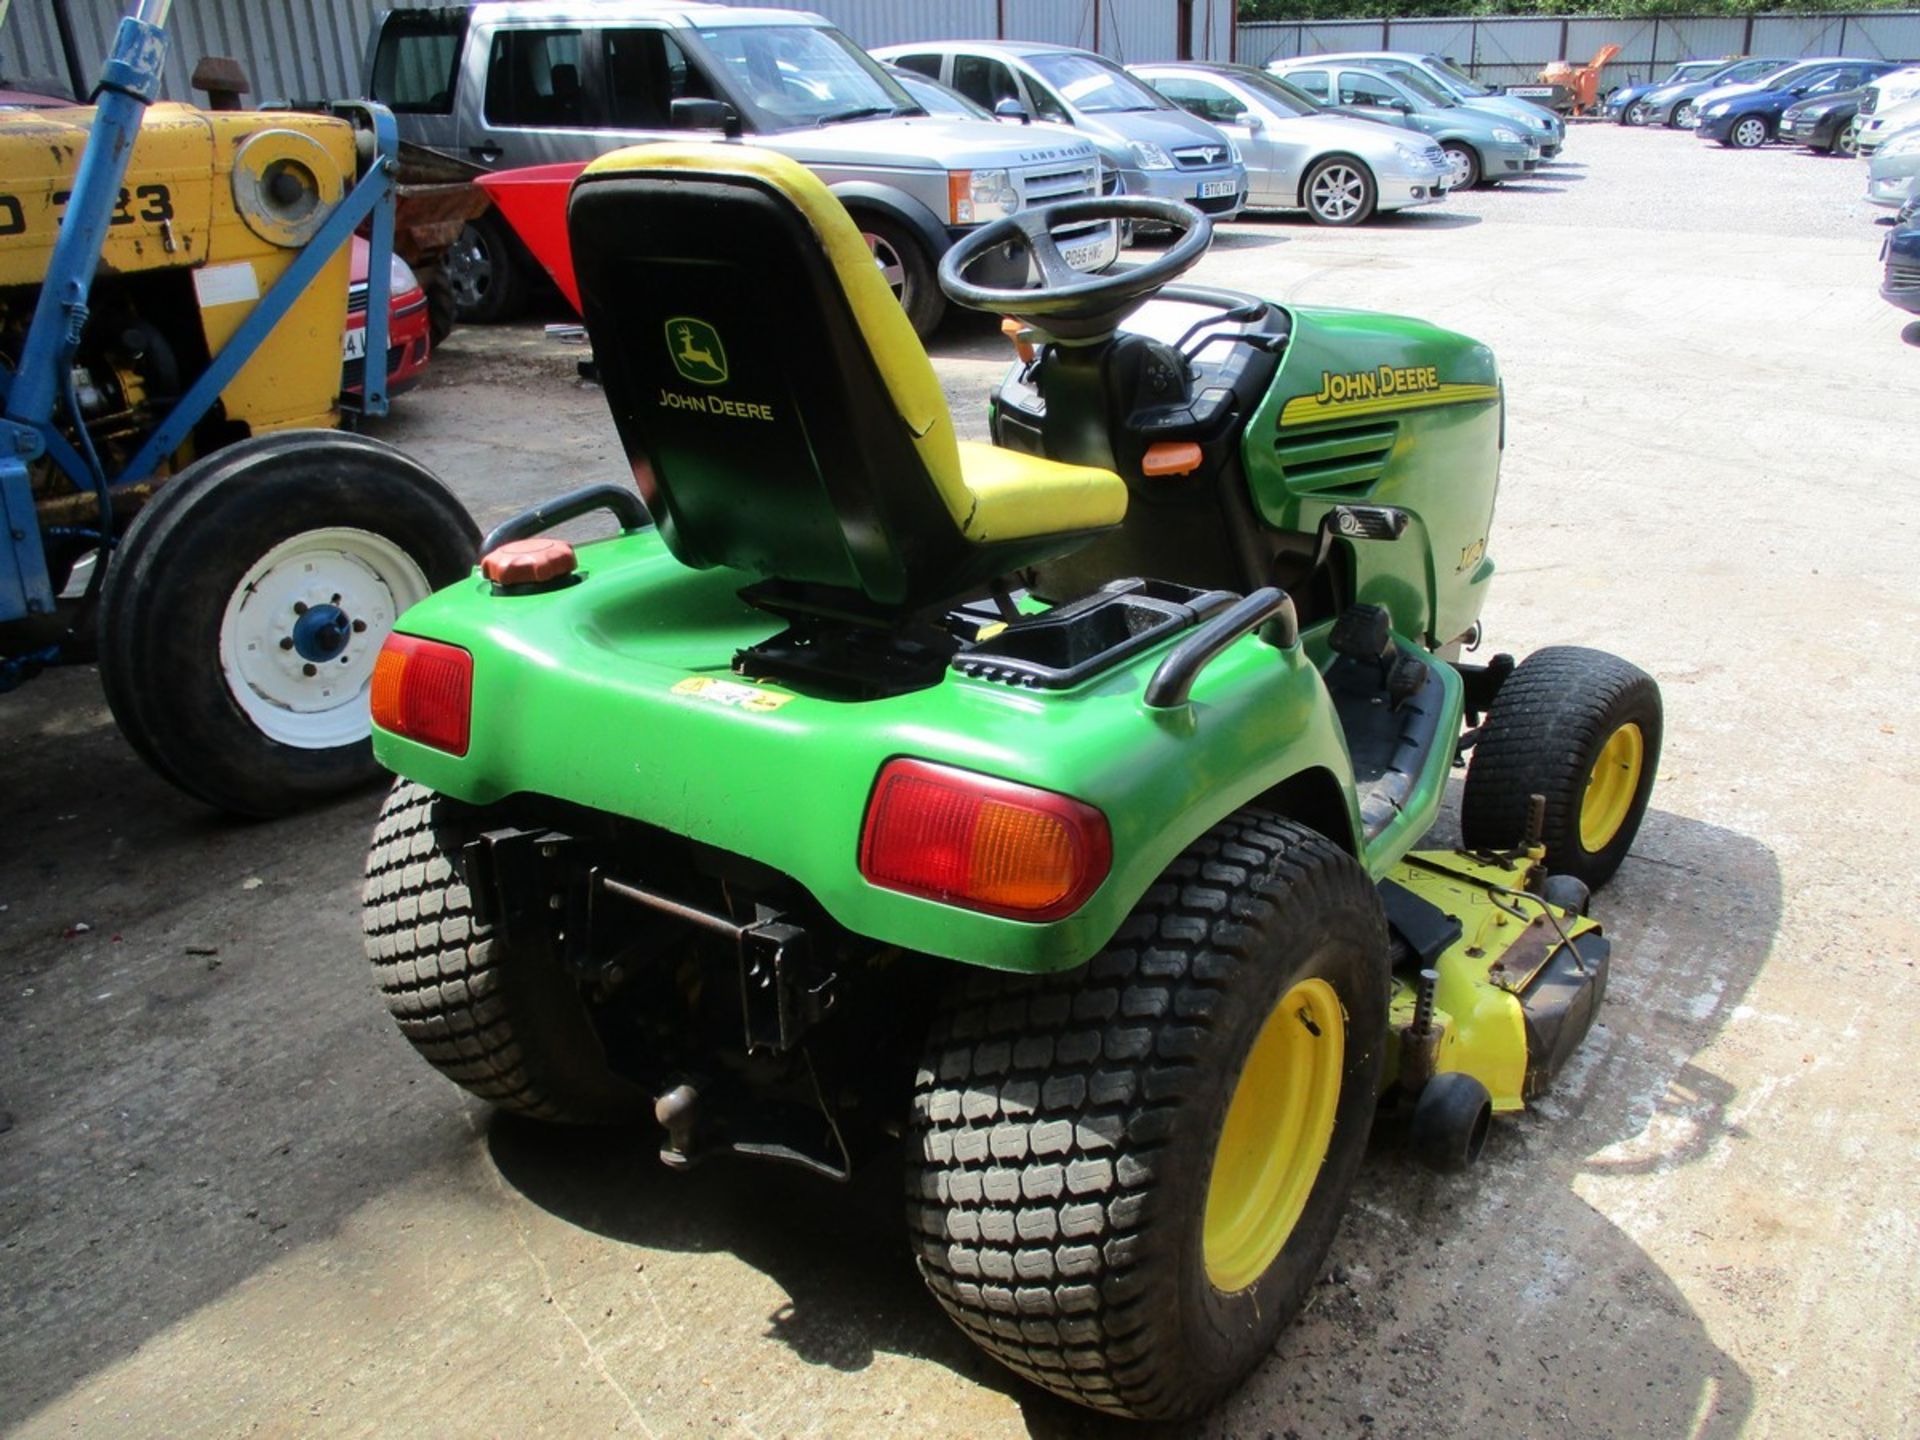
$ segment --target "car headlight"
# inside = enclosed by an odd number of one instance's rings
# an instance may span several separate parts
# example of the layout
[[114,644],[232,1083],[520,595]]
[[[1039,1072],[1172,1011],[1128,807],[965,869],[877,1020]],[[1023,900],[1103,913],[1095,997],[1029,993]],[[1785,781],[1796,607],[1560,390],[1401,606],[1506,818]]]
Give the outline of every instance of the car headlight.
[[1914,129],[1897,134],[1880,147],[1878,153],[1888,156],[1896,156],[1920,153],[1920,129]]
[[1522,143],[1522,137],[1514,131],[1501,127],[1493,130],[1493,137],[1496,142],[1507,144],[1515,144]]
[[957,225],[979,224],[1004,218],[1019,209],[1019,196],[1011,184],[1009,171],[1003,169],[949,172],[949,201],[950,223]]
[[389,277],[389,285],[390,297],[397,297],[420,288],[420,283],[411,267],[397,254],[392,254],[390,258]]
[[1174,162],[1165,149],[1152,142],[1133,141],[1130,148],[1136,161],[1143,170],[1166,170],[1174,168]]
[[1731,107],[1731,102],[1721,101],[1707,106],[1699,112],[1703,117],[1714,118],[1726,114]]
[[1396,155],[1403,163],[1411,165],[1420,165],[1423,161],[1422,151],[1403,143],[1395,142],[1393,148]]

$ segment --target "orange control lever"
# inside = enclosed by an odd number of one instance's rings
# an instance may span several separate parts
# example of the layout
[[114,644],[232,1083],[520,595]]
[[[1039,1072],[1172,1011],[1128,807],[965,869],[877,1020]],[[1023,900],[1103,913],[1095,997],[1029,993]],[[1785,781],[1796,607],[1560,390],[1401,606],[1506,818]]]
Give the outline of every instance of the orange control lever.
[[1203,460],[1202,448],[1195,442],[1156,442],[1147,449],[1141,463],[1142,472],[1149,477],[1183,476],[1191,473],[1199,468]]

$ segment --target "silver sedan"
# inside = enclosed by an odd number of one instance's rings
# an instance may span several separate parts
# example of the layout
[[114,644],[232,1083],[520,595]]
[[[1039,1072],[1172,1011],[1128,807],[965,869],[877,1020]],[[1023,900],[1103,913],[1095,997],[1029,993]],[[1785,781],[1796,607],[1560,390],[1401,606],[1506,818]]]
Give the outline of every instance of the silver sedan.
[[1217,127],[1237,142],[1247,167],[1249,209],[1304,209],[1317,224],[1355,226],[1377,212],[1433,203],[1446,195],[1451,164],[1440,146],[1418,132],[1332,113],[1311,97],[1254,66],[1184,63],[1137,64],[1130,69],[1170,100]]

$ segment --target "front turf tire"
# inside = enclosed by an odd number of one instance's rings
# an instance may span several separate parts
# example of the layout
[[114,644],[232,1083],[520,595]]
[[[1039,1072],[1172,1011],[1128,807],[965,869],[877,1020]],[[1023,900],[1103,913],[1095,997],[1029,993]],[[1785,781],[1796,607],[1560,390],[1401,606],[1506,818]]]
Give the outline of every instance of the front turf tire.
[[645,1095],[610,1070],[577,983],[544,958],[516,954],[473,915],[463,849],[482,829],[471,813],[411,781],[396,781],[382,809],[367,856],[363,904],[364,947],[383,999],[402,1033],[424,1059],[471,1094],[518,1116],[568,1124],[614,1124],[638,1121],[650,1112]]
[[1663,711],[1658,684],[1637,666],[1603,651],[1566,646],[1545,648],[1528,657],[1501,686],[1473,751],[1461,803],[1461,837],[1469,849],[1500,850],[1522,843],[1531,795],[1545,798],[1544,841],[1549,872],[1574,876],[1596,891],[1619,869],[1642,823],[1654,783],[1662,743]]
[[[1079,970],[1048,977],[973,974],[936,1020],[916,1084],[909,1150],[909,1219],[923,1275],[941,1305],[974,1341],[1021,1376],[1061,1396],[1112,1414],[1154,1419],[1186,1418],[1206,1411],[1258,1365],[1301,1305],[1330,1248],[1368,1138],[1383,1060],[1389,985],[1386,934],[1377,895],[1365,870],[1323,836],[1272,815],[1243,810],[1195,841],[1139,903],[1106,948]],[[1244,1119],[1239,1081],[1248,1059],[1278,1031],[1334,1063],[1309,1070],[1301,1104],[1326,1101],[1319,1145],[1271,1155],[1305,1200],[1271,1231],[1271,1257],[1252,1256],[1251,1278],[1222,1289],[1216,1275],[1249,1272],[1248,1253],[1228,1250],[1208,1212],[1229,1114]],[[1246,1173],[1245,1150],[1222,1174]]]

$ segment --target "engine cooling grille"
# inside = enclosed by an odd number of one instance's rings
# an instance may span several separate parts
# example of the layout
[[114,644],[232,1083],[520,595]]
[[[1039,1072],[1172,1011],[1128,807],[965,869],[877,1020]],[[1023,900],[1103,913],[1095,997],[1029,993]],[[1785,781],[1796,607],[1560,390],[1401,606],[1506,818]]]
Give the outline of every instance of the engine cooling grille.
[[1398,423],[1371,421],[1328,427],[1315,427],[1309,434],[1283,430],[1276,436],[1275,451],[1284,476],[1291,488],[1346,498],[1363,498],[1381,478],[1397,437]]

